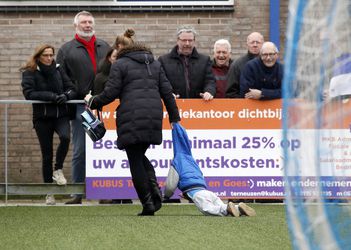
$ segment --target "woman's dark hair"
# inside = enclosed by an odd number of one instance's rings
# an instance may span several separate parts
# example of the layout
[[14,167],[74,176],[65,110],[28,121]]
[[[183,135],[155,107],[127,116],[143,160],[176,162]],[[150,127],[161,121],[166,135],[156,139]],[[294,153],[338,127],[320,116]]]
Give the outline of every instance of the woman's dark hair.
[[113,47],[109,49],[104,59],[104,61],[109,61],[109,59],[114,51],[118,49],[117,48]]

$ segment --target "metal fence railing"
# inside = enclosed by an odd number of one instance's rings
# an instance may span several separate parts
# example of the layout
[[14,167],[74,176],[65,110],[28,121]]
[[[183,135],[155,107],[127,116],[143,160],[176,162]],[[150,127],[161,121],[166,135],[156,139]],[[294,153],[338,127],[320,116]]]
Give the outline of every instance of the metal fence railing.
[[[32,100],[0,100],[0,105],[5,107],[3,109],[4,115],[3,114],[4,128],[4,183],[0,183],[0,195],[5,195],[5,204],[7,205],[9,195],[31,195],[54,194],[84,194],[84,185],[80,184],[69,184],[65,186],[58,186],[53,184],[37,183],[33,184],[25,183],[9,183],[8,178],[8,156],[9,128],[8,129],[9,118],[8,120],[9,115],[8,113],[9,105],[16,104],[24,104],[43,103],[47,102]],[[71,100],[66,103],[83,103],[83,100]]]

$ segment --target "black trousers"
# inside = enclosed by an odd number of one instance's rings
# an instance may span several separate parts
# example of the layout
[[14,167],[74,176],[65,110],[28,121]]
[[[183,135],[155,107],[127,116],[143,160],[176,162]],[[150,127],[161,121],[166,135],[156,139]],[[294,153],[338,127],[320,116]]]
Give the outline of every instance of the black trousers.
[[70,125],[68,117],[63,117],[59,118],[47,119],[37,120],[34,122],[34,126],[40,145],[42,157],[42,164],[43,178],[45,183],[53,183],[52,177],[53,171],[52,165],[53,161],[53,144],[54,132],[56,132],[59,138],[59,143],[56,152],[55,166],[55,170],[62,169],[64,161],[67,155],[69,149],[70,139]]
[[153,167],[149,160],[145,155],[147,148],[151,145],[147,144],[136,144],[134,145],[130,145],[125,148],[129,162],[130,168],[131,173],[134,186],[140,200],[144,204],[146,199],[151,193],[151,183],[152,179],[157,181],[154,168]]

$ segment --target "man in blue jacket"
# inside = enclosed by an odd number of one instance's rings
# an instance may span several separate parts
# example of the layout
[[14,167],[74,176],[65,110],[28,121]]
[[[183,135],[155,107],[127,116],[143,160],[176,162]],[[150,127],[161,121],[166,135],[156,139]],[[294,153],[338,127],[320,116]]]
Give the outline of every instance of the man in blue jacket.
[[281,89],[283,74],[283,65],[277,61],[279,56],[279,52],[275,44],[271,42],[264,42],[260,51],[260,54],[257,58],[253,59],[246,64],[240,77],[240,96],[247,99],[266,100],[282,98]]
[[199,167],[193,157],[191,151],[190,143],[185,129],[178,123],[173,123],[172,135],[173,141],[174,158],[167,177],[164,193],[164,198],[169,199],[173,194],[177,186],[182,192],[184,197],[193,201],[197,208],[205,215],[224,216],[231,215],[235,217],[238,217],[242,215],[249,216],[255,216],[256,214],[255,210],[242,202],[237,205],[231,202],[226,204],[214,193],[208,190],[206,184],[204,177]]

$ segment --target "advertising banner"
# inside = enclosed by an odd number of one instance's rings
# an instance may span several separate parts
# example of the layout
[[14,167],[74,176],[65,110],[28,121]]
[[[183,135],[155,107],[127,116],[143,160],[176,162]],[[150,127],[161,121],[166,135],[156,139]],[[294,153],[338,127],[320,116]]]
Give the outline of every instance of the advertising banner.
[[[181,125],[187,130],[192,148],[192,153],[204,175],[209,189],[224,198],[282,199],[284,195],[283,147],[293,152],[301,152],[306,145],[310,145],[308,133],[314,133],[314,129],[306,130],[306,140],[301,141],[301,137],[282,140],[282,100],[258,101],[239,99],[218,99],[208,102],[198,99],[178,99],[177,103],[181,118]],[[131,178],[126,152],[117,148],[117,138],[115,120],[116,115],[115,110],[118,105],[118,100],[104,107],[102,115],[107,131],[103,139],[94,143],[86,136],[86,191],[88,199],[137,199]],[[146,154],[154,167],[161,187],[163,187],[173,156],[171,130],[167,113],[164,108],[163,135],[163,141],[161,145],[151,145]],[[336,196],[337,189],[330,188],[331,196]],[[179,190],[172,198],[178,198]],[[310,176],[307,169],[304,176]],[[347,137],[351,135],[346,129]],[[329,163],[326,169],[332,168]],[[347,180],[351,183],[351,179]]]

